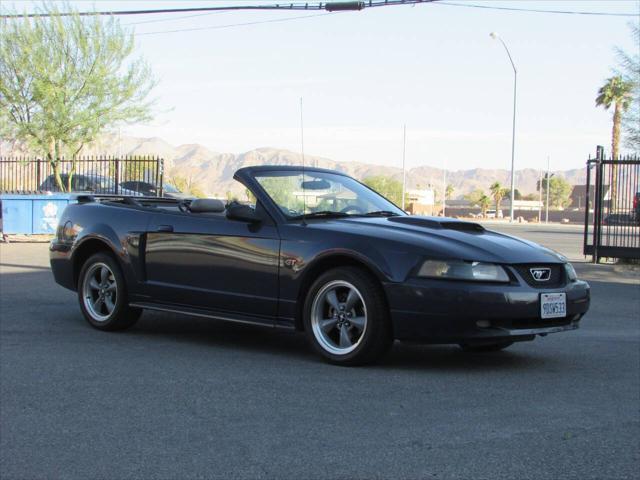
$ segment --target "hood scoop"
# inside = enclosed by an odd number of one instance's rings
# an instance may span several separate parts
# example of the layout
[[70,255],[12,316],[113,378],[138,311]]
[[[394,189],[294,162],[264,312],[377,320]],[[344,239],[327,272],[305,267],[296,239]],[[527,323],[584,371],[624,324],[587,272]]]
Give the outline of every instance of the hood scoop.
[[398,223],[433,229],[445,229],[471,233],[481,233],[485,231],[485,228],[480,224],[469,222],[465,222],[450,218],[444,217],[409,216],[397,216],[388,218],[388,221]]

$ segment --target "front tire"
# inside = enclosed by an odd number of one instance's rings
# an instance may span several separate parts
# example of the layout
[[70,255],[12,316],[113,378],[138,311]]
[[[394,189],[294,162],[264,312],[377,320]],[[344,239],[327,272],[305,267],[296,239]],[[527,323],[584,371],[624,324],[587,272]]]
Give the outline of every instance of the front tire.
[[89,324],[97,329],[107,331],[122,330],[130,327],[135,324],[141,314],[141,309],[129,307],[125,281],[120,268],[115,259],[107,253],[97,253],[89,258],[84,264],[80,272],[77,291],[81,310]]
[[382,357],[389,349],[393,340],[388,308],[384,299],[384,293],[376,280],[360,269],[352,267],[341,267],[325,272],[314,282],[308,292],[304,307],[304,321],[306,334],[315,350],[329,362],[340,365],[360,365],[373,362]]

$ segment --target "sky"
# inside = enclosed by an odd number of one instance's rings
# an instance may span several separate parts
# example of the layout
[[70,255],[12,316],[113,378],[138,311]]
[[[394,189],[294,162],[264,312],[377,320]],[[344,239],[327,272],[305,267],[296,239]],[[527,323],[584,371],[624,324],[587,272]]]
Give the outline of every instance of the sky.
[[[540,9],[623,13],[640,13],[640,1],[512,1],[450,0],[441,3],[368,9],[358,12],[326,14],[299,12],[247,12],[129,16],[122,19],[136,33],[136,55],[147,59],[159,83],[152,95],[157,98],[156,117],[149,125],[123,125],[121,134],[161,138],[175,145],[199,143],[214,151],[239,153],[260,147],[276,147],[297,151],[301,149],[300,98],[303,106],[305,152],[338,160],[401,166],[403,153],[403,127],[406,123],[406,166],[428,165],[453,170],[476,168],[510,168],[514,73],[503,46],[488,35],[494,30],[506,42],[518,71],[515,168],[544,168],[549,157],[552,169],[582,168],[599,143],[610,149],[611,113],[595,107],[596,92],[616,65],[614,46],[636,52],[640,47],[632,42],[629,25],[640,17],[568,15],[492,10],[444,4],[449,3]],[[79,10],[106,10],[239,4],[278,3],[271,1],[97,1],[69,1]],[[37,2],[1,0],[5,9],[31,10]],[[265,20],[274,22],[242,26],[238,24]]]

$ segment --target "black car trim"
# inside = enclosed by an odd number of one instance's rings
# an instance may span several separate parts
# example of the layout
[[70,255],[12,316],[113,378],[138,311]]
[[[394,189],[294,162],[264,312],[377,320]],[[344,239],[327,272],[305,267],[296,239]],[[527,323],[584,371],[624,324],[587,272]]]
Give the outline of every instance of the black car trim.
[[[271,328],[276,328],[288,330],[294,330],[294,326],[290,324],[284,324],[276,322],[276,317],[252,317],[245,315],[237,315],[226,313],[224,314],[205,309],[201,309],[196,307],[191,307],[172,305],[168,305],[151,302],[131,302],[128,306],[139,308],[170,313],[174,313],[219,320],[236,323],[260,326]],[[265,321],[272,321],[271,325]]]

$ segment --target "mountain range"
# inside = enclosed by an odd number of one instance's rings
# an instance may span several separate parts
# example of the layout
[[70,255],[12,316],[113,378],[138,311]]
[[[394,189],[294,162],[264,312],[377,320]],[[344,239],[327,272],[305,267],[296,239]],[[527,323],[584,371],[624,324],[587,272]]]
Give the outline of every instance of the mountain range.
[[[102,139],[83,149],[82,155],[153,155],[165,158],[165,179],[179,176],[198,186],[209,195],[221,198],[229,192],[236,194],[244,193],[244,187],[231,178],[237,169],[247,166],[266,165],[302,165],[302,157],[300,153],[278,148],[264,147],[237,154],[216,152],[198,144],[172,145],[160,138],[141,138],[129,136],[105,135]],[[452,198],[459,198],[476,189],[481,189],[488,193],[490,184],[497,181],[506,187],[510,184],[510,172],[505,169],[492,169],[475,168],[466,170],[446,171],[446,182],[454,187]],[[339,170],[361,180],[368,177],[382,175],[402,181],[402,168],[358,162],[337,161],[313,155],[305,155],[305,165]],[[440,195],[444,184],[444,170],[425,165],[406,169],[407,189],[432,188]],[[540,171],[532,169],[516,170],[516,187],[522,194],[535,193]],[[585,168],[551,172],[575,185],[585,184]],[[12,155],[11,148],[6,142],[0,149],[3,155]]]

